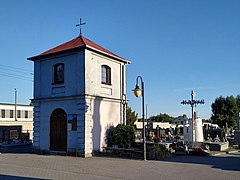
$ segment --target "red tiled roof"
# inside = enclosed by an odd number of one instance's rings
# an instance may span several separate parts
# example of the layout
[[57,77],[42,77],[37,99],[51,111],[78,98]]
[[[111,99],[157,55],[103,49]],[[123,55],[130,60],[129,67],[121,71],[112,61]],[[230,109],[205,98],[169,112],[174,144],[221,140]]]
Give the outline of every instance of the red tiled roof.
[[71,40],[58,46],[44,52],[36,56],[34,56],[27,59],[32,60],[33,60],[37,58],[53,54],[67,51],[78,48],[85,47],[85,48],[87,47],[92,48],[107,54],[115,56],[119,58],[124,59],[111,52],[100,46],[86,38],[82,36],[78,36],[78,37]]

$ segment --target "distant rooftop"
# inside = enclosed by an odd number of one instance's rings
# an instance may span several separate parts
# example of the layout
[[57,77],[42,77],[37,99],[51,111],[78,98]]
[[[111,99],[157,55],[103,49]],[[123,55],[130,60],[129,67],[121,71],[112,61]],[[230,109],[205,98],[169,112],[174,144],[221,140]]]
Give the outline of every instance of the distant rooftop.
[[[15,106],[15,104],[13,103],[0,103],[0,105],[10,105]],[[31,106],[34,107],[32,105],[26,104],[17,104],[17,106]]]

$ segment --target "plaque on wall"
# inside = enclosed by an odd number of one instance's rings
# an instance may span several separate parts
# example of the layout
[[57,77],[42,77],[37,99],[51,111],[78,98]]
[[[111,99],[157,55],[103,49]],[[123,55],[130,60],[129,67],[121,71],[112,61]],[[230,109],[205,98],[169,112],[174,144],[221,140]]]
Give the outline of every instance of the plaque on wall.
[[68,125],[68,131],[76,131],[77,129],[77,114],[69,114],[67,115]]
[[68,131],[72,131],[72,123],[68,123]]

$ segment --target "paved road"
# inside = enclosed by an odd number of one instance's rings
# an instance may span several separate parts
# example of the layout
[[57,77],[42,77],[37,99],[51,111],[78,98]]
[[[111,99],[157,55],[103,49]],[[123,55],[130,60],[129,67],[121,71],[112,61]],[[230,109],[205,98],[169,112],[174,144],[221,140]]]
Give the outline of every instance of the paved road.
[[0,154],[0,179],[14,179],[18,180],[27,179],[64,179],[68,180],[75,179],[91,180],[98,179],[152,179],[156,180],[161,179],[166,180],[171,179],[186,180],[215,179],[220,180],[224,179],[228,180],[233,179],[240,179],[240,154],[236,154],[208,157],[184,156],[176,156],[164,161],[147,161],[100,157],[87,158],[58,156],[48,155],[24,154]]

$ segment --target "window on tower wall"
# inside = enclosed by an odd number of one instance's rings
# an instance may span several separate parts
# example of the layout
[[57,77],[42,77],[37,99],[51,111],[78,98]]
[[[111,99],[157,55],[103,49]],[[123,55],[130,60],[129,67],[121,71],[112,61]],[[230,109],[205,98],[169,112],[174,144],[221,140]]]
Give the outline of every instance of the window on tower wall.
[[60,83],[64,83],[64,64],[62,63],[57,63],[59,64],[55,64],[53,68],[53,83],[60,84]]
[[106,65],[102,65],[101,68],[102,77],[101,75],[102,79],[102,84],[112,85],[111,84],[111,68],[110,67]]

